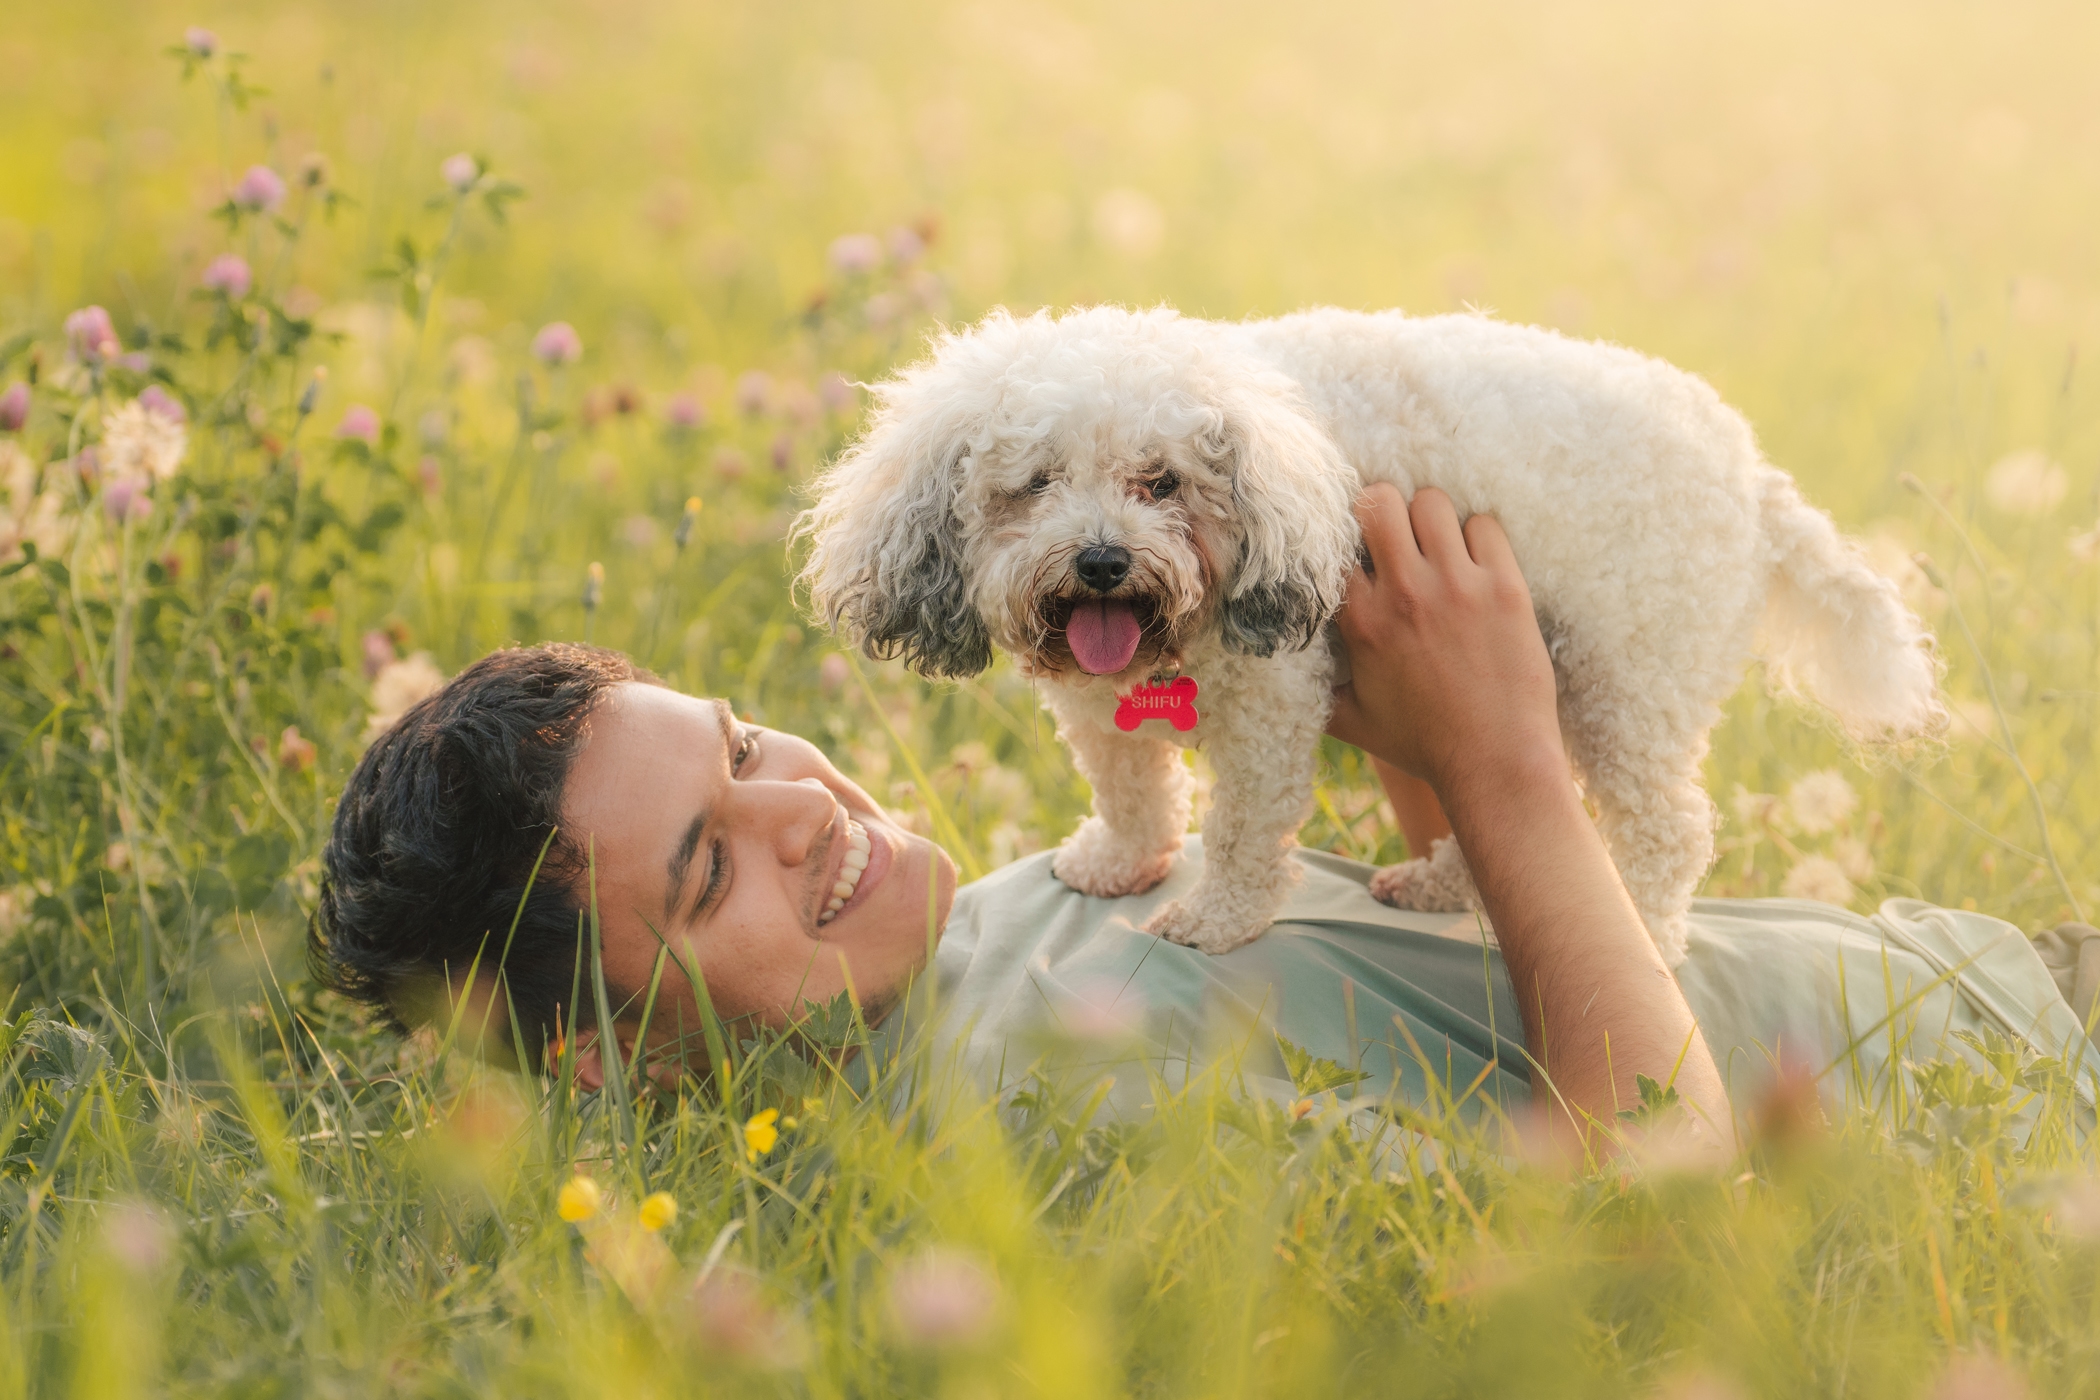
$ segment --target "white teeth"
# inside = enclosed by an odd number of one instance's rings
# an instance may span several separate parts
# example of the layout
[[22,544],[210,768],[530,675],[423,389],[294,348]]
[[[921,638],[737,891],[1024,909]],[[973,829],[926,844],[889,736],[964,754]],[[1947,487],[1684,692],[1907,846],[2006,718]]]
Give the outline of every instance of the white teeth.
[[820,925],[830,923],[854,892],[867,866],[872,845],[864,829],[849,818],[847,833],[847,848],[839,874],[833,888],[832,896],[817,920]]

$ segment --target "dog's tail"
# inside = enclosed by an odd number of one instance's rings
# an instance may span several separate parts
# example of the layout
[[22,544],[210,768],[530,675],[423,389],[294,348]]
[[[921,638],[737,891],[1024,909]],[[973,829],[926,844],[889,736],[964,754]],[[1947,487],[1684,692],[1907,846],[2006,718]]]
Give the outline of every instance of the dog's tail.
[[1824,513],[1806,504],[1787,475],[1767,466],[1761,484],[1761,518],[1774,566],[1764,622],[1766,659],[1774,682],[1784,690],[1808,695],[1831,709],[1853,738],[1884,742],[1937,734],[1948,723],[1938,684],[1941,669],[1932,636],[1904,603],[1897,585],[1873,570]]

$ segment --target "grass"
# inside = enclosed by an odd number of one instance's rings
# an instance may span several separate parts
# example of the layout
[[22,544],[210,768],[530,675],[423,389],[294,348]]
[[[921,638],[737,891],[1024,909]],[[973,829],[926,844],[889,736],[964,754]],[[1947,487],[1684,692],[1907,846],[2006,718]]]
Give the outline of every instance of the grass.
[[[438,1038],[397,1047],[305,983],[297,952],[319,837],[375,704],[418,652],[446,672],[511,639],[589,637],[814,741],[978,872],[1059,839],[1087,800],[1026,688],[1004,669],[952,688],[840,666],[788,597],[782,537],[799,482],[854,429],[862,380],[909,355],[936,318],[1112,297],[1240,316],[1321,301],[1442,311],[1468,303],[1657,352],[1705,375],[1753,420],[1770,456],[1876,549],[1941,635],[1959,722],[1941,753],[1863,756],[1750,678],[1716,733],[1709,778],[1727,816],[1714,893],[1914,894],[2039,926],[2100,908],[2100,799],[2092,782],[2100,426],[2077,350],[2096,330],[2087,9],[2063,6],[1466,7],[674,6],[652,0],[316,9],[97,2],[11,16],[0,164],[0,384],[35,381],[28,424],[0,439],[8,521],[40,521],[0,564],[0,942],[11,996],[0,1048],[0,1394],[935,1394],[1880,1395],[2096,1392],[2093,1157],[2048,1064],[1920,1068],[1882,1115],[1809,1128],[1775,1095],[1732,1172],[1689,1176],[1654,1160],[1568,1171],[1503,1153],[1435,1103],[1353,1130],[1199,1081],[1138,1124],[1095,1123],[1083,1086],[1051,1080],[995,1102],[928,1075],[873,1090],[760,1044],[713,1095],[592,1099],[473,1067]],[[187,457],[124,525],[72,463],[149,383],[185,405]],[[1335,749],[1305,842],[1380,861],[1404,850],[1364,767]],[[254,162],[294,177],[309,150],[330,166],[271,215],[212,213]],[[916,227],[924,256],[848,273],[826,260],[836,235]],[[62,321],[104,304],[140,369],[75,365]],[[246,99],[220,53],[190,76],[163,50],[199,21],[245,52]],[[581,1167],[610,1193],[597,1217],[563,1221],[556,1193]],[[209,260],[231,251],[252,269],[246,296],[200,292]],[[549,367],[530,348],[547,322],[576,326],[582,359]],[[438,163],[464,149],[481,182],[459,193]],[[634,1212],[657,1190],[680,1211],[654,1232]]]

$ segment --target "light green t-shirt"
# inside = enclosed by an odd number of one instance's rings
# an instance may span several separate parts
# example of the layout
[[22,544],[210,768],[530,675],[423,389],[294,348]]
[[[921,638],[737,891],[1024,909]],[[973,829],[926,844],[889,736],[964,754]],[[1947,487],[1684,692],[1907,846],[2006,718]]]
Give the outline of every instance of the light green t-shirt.
[[[1156,907],[1190,889],[1201,870],[1201,842],[1193,837],[1166,882],[1144,895],[1100,900],[1075,892],[1052,876],[1047,851],[1015,863],[960,889],[929,978],[922,978],[903,1024],[928,1028],[981,1079],[1011,1087],[1048,1056],[1067,1066],[1092,1060],[1118,1076],[1118,1096],[1139,1107],[1152,1073],[1176,1084],[1195,1066],[1224,1063],[1260,1093],[1292,1094],[1276,1037],[1369,1076],[1352,1093],[1420,1101],[1434,1093],[1517,1106],[1532,1094],[1521,1020],[1499,953],[1475,916],[1396,911],[1369,896],[1370,866],[1316,851],[1295,852],[1303,879],[1265,936],[1217,957],[1151,937],[1141,927]],[[1734,1096],[1756,1093],[1783,1056],[1823,1072],[1826,1099],[1881,1107],[1901,1062],[1969,1052],[1955,1033],[1991,1030],[2086,1066],[2081,1093],[2088,1104],[2100,1059],[2027,938],[2016,927],[1986,916],[1891,899],[1872,917],[1798,900],[1700,900],[1693,909],[1688,957],[1676,976]]]

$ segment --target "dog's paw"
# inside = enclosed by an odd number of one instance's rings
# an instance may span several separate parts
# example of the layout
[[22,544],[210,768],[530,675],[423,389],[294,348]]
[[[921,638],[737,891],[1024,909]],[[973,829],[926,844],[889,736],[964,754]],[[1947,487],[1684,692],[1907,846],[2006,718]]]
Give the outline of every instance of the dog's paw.
[[1375,871],[1368,886],[1373,897],[1390,906],[1417,911],[1462,912],[1480,908],[1476,889],[1455,842],[1447,838],[1435,842],[1428,858],[1415,859]]
[[1102,819],[1090,816],[1060,847],[1051,865],[1054,876],[1070,887],[1087,895],[1106,898],[1143,893],[1155,887],[1170,872],[1179,850],[1160,852],[1134,851],[1116,840]]
[[1187,901],[1176,900],[1159,909],[1145,925],[1146,931],[1163,939],[1213,955],[1224,953],[1244,945],[1266,931],[1268,919],[1252,920],[1202,908]]

